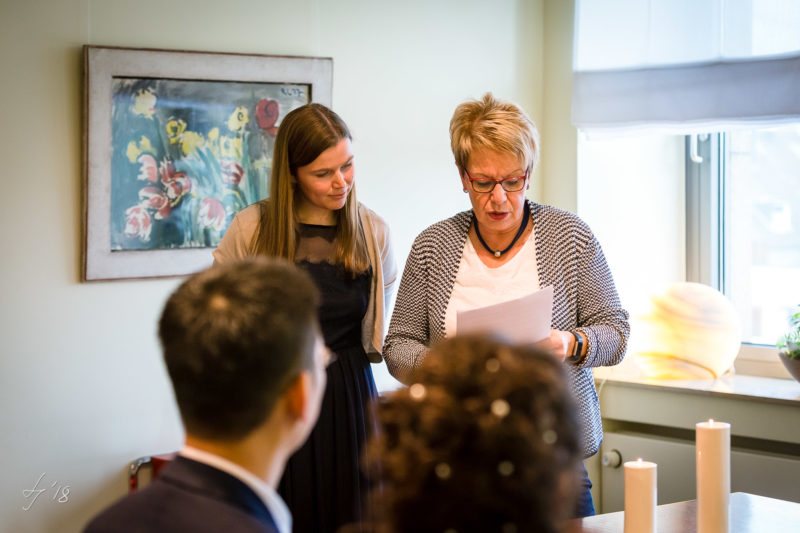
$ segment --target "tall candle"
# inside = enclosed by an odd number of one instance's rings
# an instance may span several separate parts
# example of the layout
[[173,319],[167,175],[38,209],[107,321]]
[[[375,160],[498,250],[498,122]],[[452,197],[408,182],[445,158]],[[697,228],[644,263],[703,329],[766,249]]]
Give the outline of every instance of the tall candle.
[[644,461],[640,458],[636,461],[629,461],[624,463],[624,533],[655,533],[656,529],[657,472],[657,465],[652,462]]
[[696,423],[696,472],[697,494],[697,519],[698,533],[729,533],[730,465],[730,424],[712,420],[705,422]]

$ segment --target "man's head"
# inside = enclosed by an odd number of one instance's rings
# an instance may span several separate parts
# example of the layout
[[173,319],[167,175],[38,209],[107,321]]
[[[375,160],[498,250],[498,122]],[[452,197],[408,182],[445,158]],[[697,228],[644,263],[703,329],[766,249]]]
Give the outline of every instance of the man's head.
[[[159,333],[166,365],[174,390],[176,399],[187,433],[198,438],[215,441],[234,441],[242,439],[263,423],[286,393],[302,376],[311,375],[301,381],[320,390],[324,387],[324,371],[320,359],[321,346],[317,321],[318,293],[308,275],[284,261],[260,258],[222,265],[194,275],[184,282],[168,299],[159,322]],[[310,410],[316,418],[320,394],[316,394]]]

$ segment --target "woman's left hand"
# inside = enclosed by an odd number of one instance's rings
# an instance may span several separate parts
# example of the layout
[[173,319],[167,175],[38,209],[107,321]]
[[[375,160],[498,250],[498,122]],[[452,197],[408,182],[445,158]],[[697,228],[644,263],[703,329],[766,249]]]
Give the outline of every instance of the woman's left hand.
[[563,361],[568,355],[572,353],[573,347],[575,340],[571,332],[553,329],[551,329],[549,337],[534,344],[536,348],[549,352],[554,356]]

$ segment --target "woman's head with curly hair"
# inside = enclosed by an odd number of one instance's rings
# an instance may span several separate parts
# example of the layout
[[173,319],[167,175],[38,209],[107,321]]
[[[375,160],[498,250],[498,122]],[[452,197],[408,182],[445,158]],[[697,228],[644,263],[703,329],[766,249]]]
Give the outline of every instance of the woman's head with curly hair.
[[511,345],[483,336],[456,337],[433,347],[414,375],[415,384],[391,394],[375,409],[381,429],[369,445],[368,462],[382,482],[376,496],[382,519],[388,530],[396,533],[466,531],[514,533],[557,531],[574,507],[576,472],[581,458],[577,418],[561,362],[547,354],[528,347]]

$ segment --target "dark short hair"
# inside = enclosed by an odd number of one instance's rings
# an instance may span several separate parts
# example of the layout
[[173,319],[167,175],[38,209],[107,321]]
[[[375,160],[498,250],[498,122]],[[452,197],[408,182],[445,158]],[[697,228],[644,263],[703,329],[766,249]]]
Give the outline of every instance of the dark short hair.
[[368,461],[381,479],[381,489],[375,496],[379,514],[378,522],[392,532],[494,531],[539,532],[557,531],[575,506],[560,500],[574,495],[580,452],[577,414],[571,399],[562,362],[552,356],[528,347],[514,346],[482,336],[456,337],[432,348],[414,375],[414,385],[391,394],[375,408],[381,430],[369,446]]
[[159,323],[159,333],[165,361],[182,419],[188,433],[213,440],[234,440],[244,437],[264,421],[271,411],[277,399],[294,377],[314,364],[314,341],[318,327],[316,317],[319,295],[309,276],[284,260],[257,258],[219,265],[190,277],[168,298]]

